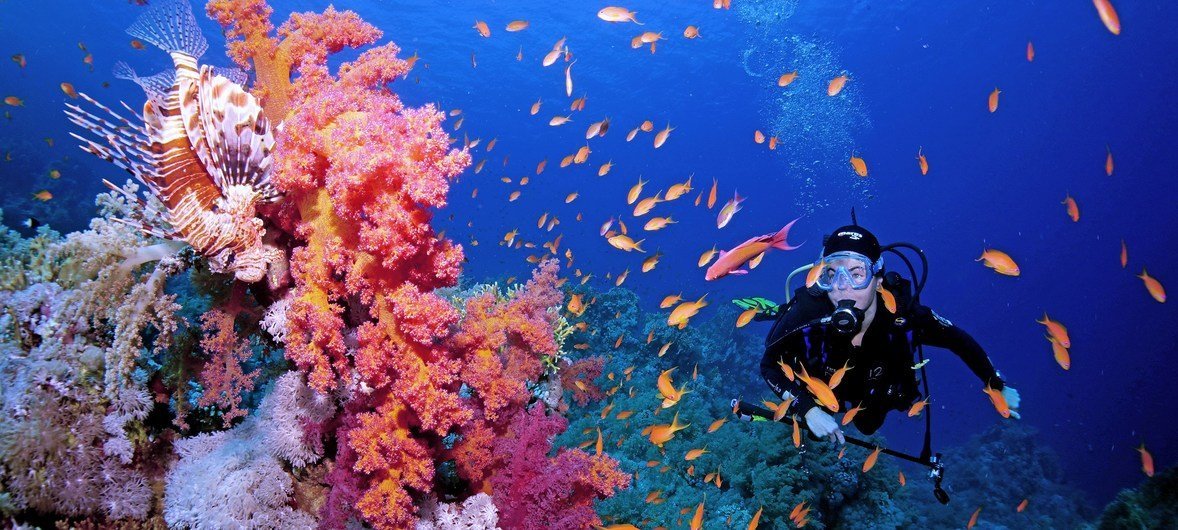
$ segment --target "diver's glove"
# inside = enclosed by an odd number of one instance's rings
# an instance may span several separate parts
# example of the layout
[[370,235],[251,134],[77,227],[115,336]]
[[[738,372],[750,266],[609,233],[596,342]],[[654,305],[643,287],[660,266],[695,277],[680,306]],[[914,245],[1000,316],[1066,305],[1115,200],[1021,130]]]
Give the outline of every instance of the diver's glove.
[[776,320],[779,309],[779,305],[767,299],[760,297],[750,297],[748,298],[733,299],[733,303],[743,310],[754,308],[758,310],[753,319],[758,321]]
[[838,422],[829,414],[824,411],[820,406],[813,406],[805,415],[806,425],[816,437],[821,438],[828,437],[832,442],[836,441],[840,444],[845,443],[845,439]]
[[1001,393],[1006,402],[1010,412],[1010,417],[1017,419],[1021,419],[1021,417],[1017,410],[1019,408],[1021,399],[1017,390],[1009,386],[1005,386],[1001,392]]

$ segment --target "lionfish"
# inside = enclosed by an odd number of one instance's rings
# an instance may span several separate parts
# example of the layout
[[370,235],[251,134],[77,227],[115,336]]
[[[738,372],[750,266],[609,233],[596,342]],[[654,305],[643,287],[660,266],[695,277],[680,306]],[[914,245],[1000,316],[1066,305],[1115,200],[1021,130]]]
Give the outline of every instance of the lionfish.
[[[255,209],[260,203],[276,201],[280,195],[270,182],[274,141],[270,126],[255,98],[241,87],[245,74],[235,74],[196,63],[208,45],[186,0],[156,1],[126,32],[171,54],[175,70],[141,78],[125,64],[116,65],[115,76],[137,82],[148,96],[137,125],[83,93],[79,96],[102,111],[104,118],[68,103],[67,117],[74,123],[105,140],[105,145],[72,133],[83,144],[81,148],[129,172],[164,207],[161,212],[142,199],[104,180],[106,186],[123,193],[168,226],[154,226],[143,220],[138,226],[150,235],[187,243],[208,259],[213,272],[232,273],[238,280],[253,283],[271,274],[271,285],[278,281],[273,265],[285,265],[285,252],[262,241],[266,231]],[[128,112],[136,112],[123,103]]]

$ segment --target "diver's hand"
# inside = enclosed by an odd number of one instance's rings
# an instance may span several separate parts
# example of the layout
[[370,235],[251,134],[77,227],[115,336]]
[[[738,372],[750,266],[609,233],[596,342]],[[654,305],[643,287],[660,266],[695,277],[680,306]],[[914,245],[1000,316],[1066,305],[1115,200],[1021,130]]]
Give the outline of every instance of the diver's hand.
[[1009,386],[1005,386],[1001,392],[1002,395],[1005,400],[1010,411],[1010,417],[1017,419],[1021,419],[1021,417],[1017,410],[1019,408],[1021,399],[1017,390]]
[[845,439],[837,421],[830,415],[821,409],[821,407],[815,406],[808,411],[805,415],[806,424],[815,436],[820,438],[824,437],[828,437],[832,442],[836,441],[841,444],[845,443]]

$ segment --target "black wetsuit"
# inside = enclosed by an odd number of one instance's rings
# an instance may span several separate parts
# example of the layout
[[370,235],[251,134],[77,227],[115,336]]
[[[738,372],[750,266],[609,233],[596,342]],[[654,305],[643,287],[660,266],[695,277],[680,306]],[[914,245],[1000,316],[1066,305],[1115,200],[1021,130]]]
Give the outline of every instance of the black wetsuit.
[[877,294],[875,315],[863,338],[861,346],[852,346],[850,335],[840,335],[828,326],[813,325],[814,321],[831,313],[835,307],[824,292],[800,288],[781,312],[766,340],[766,348],[761,364],[761,374],[780,398],[786,390],[796,397],[790,412],[802,417],[817,403],[799,377],[790,382],[778,362],[787,362],[798,375],[804,365],[808,373],[828,382],[836,370],[849,363],[850,367],[833,393],[840,402],[840,411],[848,410],[847,406],[863,405],[864,409],[855,416],[854,424],[863,433],[870,434],[877,430],[890,410],[907,410],[920,396],[911,345],[914,340],[922,344],[950,349],[986,384],[1001,391],[1004,384],[981,346],[968,334],[928,308],[918,305],[907,315],[895,315],[887,311]]

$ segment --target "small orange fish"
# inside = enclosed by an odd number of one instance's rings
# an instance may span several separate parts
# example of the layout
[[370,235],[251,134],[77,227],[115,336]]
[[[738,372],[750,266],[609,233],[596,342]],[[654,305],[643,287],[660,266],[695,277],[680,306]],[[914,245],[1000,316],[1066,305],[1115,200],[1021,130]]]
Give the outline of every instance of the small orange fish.
[[509,202],[513,202],[519,198],[521,194],[522,193],[518,190],[512,192],[509,196]]
[[776,84],[780,87],[785,87],[792,83],[798,76],[798,73],[795,69],[795,71],[781,75],[778,80]]
[[702,268],[710,262],[716,255],[718,251],[717,247],[714,245],[712,249],[709,250],[702,253],[697,262],[698,267]]
[[1001,92],[996,86],[989,96],[988,101],[988,106],[989,112],[993,113],[997,111],[999,100],[999,95]]
[[758,144],[764,143],[765,137],[763,133],[759,130],[754,130],[754,142]]
[[755,530],[758,526],[761,515],[763,510],[763,506],[759,508],[750,522],[746,530]]
[[24,106],[24,101],[20,98],[16,96],[8,96],[4,98],[4,103],[11,106]]
[[869,454],[864,463],[862,467],[862,472],[865,473],[869,471],[873,468],[881,452],[881,448],[877,446],[873,452]]
[[768,146],[770,150],[775,150],[778,143],[778,138],[775,136],[769,138],[769,141]]
[[683,36],[688,39],[694,39],[700,36],[699,32],[697,27],[693,25],[688,25],[683,32]]
[[637,13],[621,7],[607,7],[600,10],[597,14],[599,19],[609,22],[632,22],[639,25],[643,25],[635,19]]
[[611,161],[601,165],[597,173],[599,177],[608,174],[611,169],[613,165]]
[[985,249],[980,257],[974,261],[984,261],[985,266],[994,269],[997,273],[1010,276],[1020,276],[1020,269],[1010,256],[1002,251],[991,249]]
[[852,422],[854,417],[859,411],[865,410],[861,405],[859,406],[853,407],[845,413],[841,421],[841,425],[847,425]]
[[654,147],[657,148],[661,147],[667,140],[671,131],[675,129],[668,124],[666,128],[657,133],[654,139]]
[[555,116],[550,119],[549,126],[558,126],[563,125],[572,121],[571,119],[571,115],[567,116]]
[[713,181],[713,185],[710,189],[707,201],[707,208],[710,209],[714,206],[717,196],[718,182],[714,177]]
[[993,405],[998,413],[1004,418],[1009,418],[1011,413],[1008,405],[1001,391],[994,389],[988,385],[983,390],[990,398]]
[[1080,215],[1078,206],[1075,200],[1068,193],[1061,204],[1066,205],[1067,214],[1074,222],[1078,222]]
[[742,210],[741,209],[740,204],[746,199],[742,197],[734,190],[734,197],[731,199],[722,207],[717,216],[717,228],[723,228],[729,223],[735,214]]
[[803,364],[801,374],[796,374],[802,381],[806,383],[808,389],[817,399],[821,404],[832,412],[838,412],[840,407],[840,403],[833,392],[828,385],[816,376],[809,376]]
[[1093,0],[1095,6],[1097,10],[1101,20],[1107,29],[1114,35],[1119,35],[1121,28],[1118,15],[1109,0]]
[[538,99],[531,107],[530,112],[531,115],[534,115],[538,113],[540,109],[542,103],[542,99]]
[[664,298],[660,304],[660,308],[668,308],[682,300],[681,293],[677,295],[669,295]]
[[603,437],[602,432],[599,427],[597,430],[597,438],[595,446],[596,455],[600,456],[603,451]]
[[641,176],[638,177],[638,183],[631,187],[627,194],[627,204],[633,204],[638,198],[642,191],[643,187],[648,181],[642,180]]
[[1140,452],[1143,473],[1148,477],[1152,477],[1154,474],[1154,465],[1151,453],[1142,445],[1136,449]]
[[908,411],[908,417],[913,417],[919,415],[928,403],[928,397],[920,401],[914,402]]
[[573,82],[571,76],[571,67],[575,64],[575,60],[567,66],[565,72],[565,79],[566,95],[570,97],[573,90]]
[[795,447],[800,447],[801,441],[801,435],[800,428],[796,416],[792,416],[792,441]]
[[697,507],[694,515],[690,522],[690,530],[699,530],[702,528],[703,520],[704,506],[704,502],[701,501]]
[[34,198],[43,202],[46,202],[54,198],[52,193],[47,190],[42,190],[33,194],[33,198]]
[[131,40],[130,42],[130,46],[135,49],[137,50],[141,50],[146,49],[144,45],[141,41],[137,40]]
[[842,75],[831,80],[828,85],[827,94],[832,97],[838,95],[843,89],[848,80],[848,76]]
[[884,287],[881,282],[877,289],[884,304],[885,309],[892,314],[896,314],[897,308],[897,303],[894,295]]
[[1028,41],[1026,49],[1026,58],[1028,62],[1032,62],[1034,60],[1035,52],[1033,44],[1031,41]]
[[1106,159],[1105,168],[1107,176],[1111,176],[1114,170],[1114,166],[1113,157],[1111,153],[1111,149],[1106,144]]
[[505,29],[509,32],[516,32],[521,31],[529,26],[529,22],[526,20],[516,20],[511,22],[507,25]]
[[739,328],[743,327],[749,323],[758,312],[758,307],[750,307],[741,313],[736,320],[736,327]]
[[634,414],[634,410],[625,410],[620,412],[614,417],[619,420],[624,420],[630,418]]
[[15,54],[11,56],[11,57],[14,62],[21,68],[25,68],[27,64],[24,54]]
[[684,460],[689,461],[694,460],[705,454],[711,453],[705,447],[701,448],[693,449],[689,450],[685,455]]
[[906,480],[905,476],[902,471],[899,471],[898,478],[899,483],[903,488],[906,484]]
[[728,418],[721,418],[717,420],[710,424],[707,430],[707,433],[711,433],[721,428],[726,422]]
[[87,53],[83,58],[83,63],[89,65],[90,69],[93,70],[93,57],[92,53],[87,52]]
[[54,179],[59,179],[61,176],[61,172],[56,169],[52,169],[54,170],[50,170],[48,174],[49,178]]
[[842,368],[837,369],[831,377],[828,384],[831,389],[836,388],[841,382],[845,375],[845,373],[853,368],[849,366],[849,359]]
[[857,175],[861,177],[866,177],[868,174],[868,170],[865,161],[860,157],[858,157],[853,154],[850,158],[850,163],[854,170]]
[[1158,302],[1163,304],[1166,300],[1166,296],[1164,288],[1158,280],[1148,275],[1147,272],[1143,266],[1143,272],[1136,276],[1142,280],[1150,295]]
[[918,153],[917,157],[922,175],[927,175],[929,167],[926,157],[922,153],[922,147],[918,148]]
[[1128,259],[1127,248],[1124,240],[1121,240],[1121,246],[1120,261],[1123,269],[1127,266]]
[[1051,337],[1052,337],[1061,345],[1065,348],[1070,348],[1071,346],[1070,339],[1066,327],[1058,321],[1052,321],[1045,312],[1042,320],[1036,320],[1036,322],[1045,325]]
[[680,424],[678,421],[678,411],[674,416],[671,424],[652,425],[648,434],[648,439],[658,447],[662,447],[665,443],[673,438],[675,433],[688,427],[692,424]]
[[489,37],[491,33],[489,27],[484,21],[477,20],[472,28],[476,29],[482,37]]
[[980,513],[981,507],[978,507],[973,513],[970,518],[967,524],[967,530],[972,529],[976,525],[979,513]]
[[1054,360],[1065,370],[1070,370],[1070,355],[1067,349],[1060,344],[1054,337],[1047,335],[1046,338],[1052,345]]
[[1025,498],[1017,505],[1016,510],[1017,513],[1022,513],[1020,512],[1024,511],[1028,504],[1029,500]]

